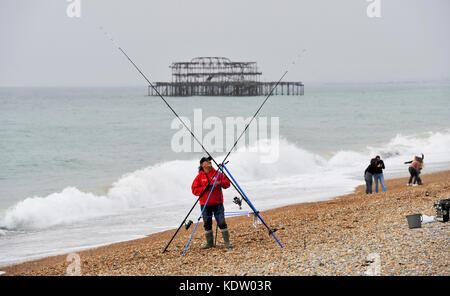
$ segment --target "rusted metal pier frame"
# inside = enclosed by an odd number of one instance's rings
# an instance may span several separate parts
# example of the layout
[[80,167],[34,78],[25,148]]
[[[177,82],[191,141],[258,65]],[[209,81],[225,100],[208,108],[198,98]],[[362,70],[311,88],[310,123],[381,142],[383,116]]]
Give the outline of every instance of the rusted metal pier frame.
[[175,62],[171,64],[172,78],[172,82],[154,82],[155,90],[149,85],[148,90],[148,96],[156,96],[157,92],[162,95],[167,96],[177,96],[181,97],[192,96],[267,96],[273,88],[273,95],[293,95],[300,96],[304,94],[304,86],[302,82],[280,82],[277,86],[277,82],[261,82],[260,77],[263,73],[258,70],[257,62],[234,62],[225,57],[197,57],[188,62]]
[[[237,81],[239,82],[230,82],[155,82],[154,86],[161,95],[166,96],[177,96],[181,97],[192,96],[267,96],[275,86],[277,82]],[[273,95],[288,95],[299,96],[304,95],[304,84],[301,82],[280,82],[273,91]],[[157,96],[156,91],[150,86],[148,86],[148,96]]]

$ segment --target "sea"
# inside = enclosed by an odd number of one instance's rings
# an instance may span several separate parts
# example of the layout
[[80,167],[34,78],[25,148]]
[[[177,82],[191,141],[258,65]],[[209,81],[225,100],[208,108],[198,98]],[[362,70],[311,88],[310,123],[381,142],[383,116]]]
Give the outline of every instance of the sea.
[[[191,184],[198,171],[199,159],[207,153],[195,148],[195,142],[187,133],[188,149],[175,149],[179,136],[186,134],[175,115],[160,98],[147,96],[147,86],[135,87],[21,87],[0,88],[0,267],[53,255],[69,253],[113,243],[141,238],[149,234],[178,227],[197,199],[191,192]],[[424,153],[425,173],[450,169],[450,81],[410,81],[405,82],[326,84],[305,85],[305,96],[272,96],[267,100],[254,122],[261,123],[268,122],[269,137],[250,140],[246,133],[241,139],[239,147],[230,152],[226,166],[257,210],[264,210],[292,204],[328,200],[354,191],[357,186],[364,184],[363,173],[372,158],[379,154],[385,163],[385,179],[409,176],[406,161]],[[212,123],[222,123],[224,131],[227,118],[251,119],[266,97],[166,97],[167,102],[203,142],[213,128]],[[224,190],[225,212],[246,215],[251,210],[244,204],[241,210],[232,200],[238,194],[233,187]],[[227,153],[226,144],[219,141],[206,148],[219,164]],[[268,150],[278,152],[272,161],[262,161],[261,153]],[[196,224],[199,220],[200,210],[198,205],[188,218]],[[248,217],[249,227],[253,227],[253,217]],[[195,112],[202,115],[200,124]],[[240,132],[236,126],[235,139]],[[271,125],[273,118],[278,125]]]

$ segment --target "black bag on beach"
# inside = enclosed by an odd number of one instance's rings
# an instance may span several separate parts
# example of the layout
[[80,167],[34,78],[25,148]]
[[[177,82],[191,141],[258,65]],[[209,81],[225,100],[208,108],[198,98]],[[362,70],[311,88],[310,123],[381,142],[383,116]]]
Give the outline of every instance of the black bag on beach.
[[450,199],[446,199],[435,202],[434,206],[436,210],[436,220],[442,222],[448,222],[449,220],[450,200]]

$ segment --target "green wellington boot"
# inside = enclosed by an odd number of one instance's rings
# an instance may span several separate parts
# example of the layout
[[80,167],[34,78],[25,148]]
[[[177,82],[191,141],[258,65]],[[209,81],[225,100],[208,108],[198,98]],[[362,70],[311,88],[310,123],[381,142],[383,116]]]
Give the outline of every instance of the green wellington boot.
[[211,230],[205,232],[206,241],[206,245],[200,248],[203,249],[208,249],[214,247],[213,238],[213,231]]
[[233,247],[230,242],[229,239],[229,232],[227,228],[221,230],[224,241],[227,248],[233,248]]

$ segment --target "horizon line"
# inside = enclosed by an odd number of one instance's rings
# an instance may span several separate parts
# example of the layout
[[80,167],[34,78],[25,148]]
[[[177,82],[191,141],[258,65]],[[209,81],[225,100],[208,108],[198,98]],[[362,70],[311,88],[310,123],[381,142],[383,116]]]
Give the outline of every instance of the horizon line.
[[[394,80],[383,80],[365,81],[339,80],[324,81],[318,80],[313,80],[308,82],[302,81],[307,87],[307,84],[314,85],[339,84],[383,84],[398,83],[437,82],[450,82],[450,76],[445,78],[412,79]],[[107,85],[97,84],[86,84],[84,85],[0,85],[0,88],[119,88],[126,87],[133,88],[144,87],[146,88],[150,85],[146,84],[123,84],[117,85],[111,84]]]

